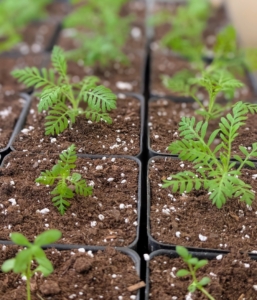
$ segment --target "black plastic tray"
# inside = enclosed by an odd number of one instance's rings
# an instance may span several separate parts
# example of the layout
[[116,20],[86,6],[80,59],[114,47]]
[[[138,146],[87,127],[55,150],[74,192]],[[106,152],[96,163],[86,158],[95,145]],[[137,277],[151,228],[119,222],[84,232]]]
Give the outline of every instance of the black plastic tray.
[[[169,158],[176,160],[179,160],[179,158],[168,156],[155,156],[148,160],[147,177],[147,227],[148,245],[148,249],[150,253],[157,250],[174,250],[177,245],[173,244],[168,244],[160,242],[153,238],[151,234],[150,213],[151,215],[151,193],[149,175],[149,166],[152,160],[158,160],[162,159]],[[201,248],[190,246],[184,246],[190,251],[191,251],[199,253],[203,253],[207,252],[210,253],[214,253],[225,254],[229,252],[228,250],[224,250],[208,248]]]
[[[44,249],[55,248],[60,251],[76,249],[82,248],[86,251],[93,251],[91,252],[103,251],[107,248],[106,247],[96,246],[74,245],[64,245],[54,244],[50,244],[42,247]],[[133,261],[135,265],[135,269],[140,279],[141,274],[140,265],[141,261],[140,258],[136,252],[130,249],[125,248],[121,247],[112,247],[114,248],[118,251],[130,257]],[[0,244],[3,245],[13,245],[15,244],[11,241],[6,241],[0,240]],[[136,300],[140,300],[140,290],[138,290]]]
[[22,93],[19,95],[26,101],[17,121],[14,128],[11,136],[5,148],[1,149],[0,150],[0,164],[4,157],[4,156],[10,152],[10,147],[12,143],[13,143],[16,136],[21,130],[23,126],[28,112],[31,104],[31,98],[29,95]]
[[[105,157],[116,158],[118,159],[123,158],[133,160],[137,162],[139,171],[138,178],[138,192],[137,197],[138,201],[137,206],[137,222],[138,224],[136,230],[136,237],[134,241],[126,247],[135,250],[137,249],[138,240],[139,240],[141,213],[141,204],[142,200],[141,198],[142,192],[141,194],[142,188],[142,166],[141,162],[138,158],[130,156],[112,155],[92,155],[78,154],[77,156],[81,158],[86,158],[97,159]],[[7,154],[0,165],[0,168],[4,168],[5,160],[11,153]],[[60,247],[64,247],[67,245],[63,244],[56,244],[56,246]],[[30,153],[31,155],[35,155],[36,156],[40,154],[35,153]],[[4,242],[8,242],[9,244],[9,241],[1,241]]]
[[[147,260],[146,275],[146,281],[145,296],[145,300],[148,300],[149,298],[150,286],[150,268],[149,268],[150,260],[151,260],[155,257],[164,255],[169,257],[170,258],[175,258],[179,257],[175,250],[158,250],[150,254],[150,259],[148,262]],[[195,257],[199,259],[205,259],[210,260],[215,259],[216,256],[222,254],[218,252],[214,253],[215,252],[210,253],[206,251],[207,252],[200,252],[202,253],[191,251],[189,252]],[[249,255],[252,259],[257,260],[257,255],[255,254],[249,254]],[[222,253],[225,254],[227,253]]]
[[[140,127],[140,152],[134,157],[140,158],[142,154],[143,146],[143,141],[145,125],[145,100],[143,96],[139,94],[133,93],[117,93],[117,95],[121,95],[121,94],[126,96],[135,98],[136,99],[140,102],[141,106],[140,107],[140,120],[141,118]],[[10,148],[12,151],[16,151],[16,150],[13,146],[15,139],[21,130],[23,128],[19,127],[19,130],[16,131],[14,136],[9,144]],[[26,122],[26,118],[29,111],[29,109],[28,108],[27,113],[25,116],[25,120]],[[99,154],[102,156],[105,156],[104,152],[103,154]],[[30,101],[30,106],[32,102],[33,101]],[[81,153],[84,154],[88,154],[86,153]],[[23,125],[25,122],[22,123],[22,124]]]

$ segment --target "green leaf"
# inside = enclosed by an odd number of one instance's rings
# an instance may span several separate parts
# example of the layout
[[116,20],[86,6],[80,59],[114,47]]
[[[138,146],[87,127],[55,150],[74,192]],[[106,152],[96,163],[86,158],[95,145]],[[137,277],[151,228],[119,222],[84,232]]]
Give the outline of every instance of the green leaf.
[[204,286],[208,284],[209,282],[210,284],[210,278],[207,277],[203,277],[198,283],[200,286]]
[[13,270],[14,273],[22,273],[26,271],[28,265],[32,259],[32,254],[30,249],[25,249],[21,251],[16,255],[15,262]]
[[13,270],[15,263],[15,258],[11,258],[13,259],[9,259],[4,262],[1,268],[2,271],[6,273],[12,270]]
[[53,243],[60,239],[62,234],[61,233],[59,230],[51,229],[44,232],[37,236],[34,242],[34,244],[38,246],[42,246]]
[[85,91],[84,96],[84,101],[88,103],[88,105],[91,110],[104,113],[113,109],[116,109],[116,103],[117,97],[113,92],[112,94],[111,90],[101,85],[87,91]]
[[10,236],[11,239],[15,244],[23,246],[27,246],[27,247],[31,246],[31,244],[25,236],[20,233],[16,233],[18,232],[14,233],[11,233]]
[[196,265],[197,264],[199,260],[196,258],[192,258],[188,260],[187,259],[187,263],[194,265]]
[[189,257],[190,256],[188,251],[185,247],[181,246],[176,246],[176,251],[178,254],[180,256],[185,259],[188,259]]
[[67,65],[63,49],[57,46],[56,45],[53,49],[51,58],[52,62],[53,65],[55,69],[63,79],[66,77],[67,73]]
[[208,260],[202,260],[198,261],[195,265],[195,270],[196,270],[206,265],[207,263],[208,265]]
[[177,277],[181,277],[185,276],[190,275],[190,272],[189,271],[185,269],[180,269],[182,270],[179,270],[176,274]]

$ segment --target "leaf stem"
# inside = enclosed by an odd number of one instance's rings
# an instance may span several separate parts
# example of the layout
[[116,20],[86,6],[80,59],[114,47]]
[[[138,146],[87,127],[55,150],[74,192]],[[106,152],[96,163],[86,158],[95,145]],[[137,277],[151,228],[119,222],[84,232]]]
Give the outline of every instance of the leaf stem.
[[207,299],[214,300],[216,299],[210,295],[203,287],[197,286],[198,289],[204,294],[209,298]]

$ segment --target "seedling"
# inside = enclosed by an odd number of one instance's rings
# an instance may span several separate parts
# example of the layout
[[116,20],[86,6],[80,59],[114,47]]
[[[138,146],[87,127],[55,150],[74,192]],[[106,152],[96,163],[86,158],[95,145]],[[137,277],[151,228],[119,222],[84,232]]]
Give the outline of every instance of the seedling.
[[[99,122],[101,119],[111,125],[112,120],[108,112],[116,108],[116,95],[111,92],[111,90],[101,85],[97,85],[98,78],[92,76],[86,77],[81,81],[77,83],[71,83],[67,74],[67,65],[63,50],[58,47],[54,47],[51,59],[54,69],[47,70],[44,68],[40,71],[34,67],[30,68],[28,67],[21,70],[13,70],[12,75],[28,87],[43,88],[40,94],[40,101],[38,107],[39,111],[48,110],[48,116],[46,116],[45,131],[45,135],[52,135],[62,133],[69,125],[71,126],[79,115],[85,115],[86,118],[94,122]],[[80,107],[81,102],[85,102],[87,106],[86,110]],[[57,76],[54,75],[56,71]]]
[[[131,17],[121,17],[120,12],[122,5],[128,0],[107,0],[103,1],[99,0],[90,0],[85,2],[84,0],[73,0],[72,2],[78,6],[73,11],[64,21],[64,27],[73,29],[73,38],[79,46],[75,49],[66,52],[66,57],[70,60],[78,61],[79,60],[83,60],[86,66],[93,66],[104,67],[108,66],[113,62],[119,62],[124,64],[128,63],[128,58],[123,52],[123,46],[124,46],[129,34],[129,26],[131,21]],[[86,25],[86,30],[80,30],[80,28],[85,28]],[[90,23],[86,21],[90,19]]]
[[[15,258],[9,259],[5,261],[1,267],[2,271],[6,273],[12,271],[15,273],[20,274],[26,278],[27,300],[31,300],[30,281],[31,279],[36,272],[40,272],[46,277],[50,275],[54,270],[51,262],[49,261],[41,247],[45,245],[50,244],[55,242],[61,238],[61,231],[52,229],[44,232],[37,236],[33,244],[29,242],[25,236],[20,233],[11,233],[10,237],[13,242],[17,245],[27,247],[18,253]],[[37,262],[38,266],[33,270],[32,267],[33,259]]]
[[41,172],[40,176],[36,180],[36,182],[42,184],[52,186],[57,180],[57,185],[51,193],[53,195],[57,195],[53,197],[52,201],[62,215],[64,214],[66,210],[70,205],[70,202],[66,199],[72,199],[75,194],[84,196],[88,196],[92,194],[92,187],[88,186],[85,180],[81,178],[81,174],[75,172],[71,174],[71,170],[76,167],[76,162],[77,158],[75,149],[75,145],[71,145],[68,149],[63,151],[60,155],[60,159],[57,164],[53,166],[52,170],[46,170],[45,172]]
[[194,257],[189,253],[187,249],[182,246],[176,246],[176,251],[178,254],[188,266],[188,269],[180,269],[176,274],[177,277],[191,276],[193,281],[192,282],[188,287],[188,291],[193,294],[196,290],[200,290],[207,298],[211,300],[215,300],[204,288],[209,282],[210,284],[210,278],[208,277],[204,277],[199,281],[197,278],[196,274],[197,270],[204,266],[208,264],[208,260],[200,260]]
[[[180,140],[171,143],[168,149],[173,154],[177,154],[181,160],[192,162],[195,172],[191,171],[184,171],[176,174],[172,174],[170,180],[164,180],[163,188],[172,187],[172,191],[181,193],[190,193],[193,189],[198,190],[202,188],[208,191],[209,198],[219,209],[225,204],[227,199],[237,198],[241,201],[245,202],[250,206],[255,196],[250,185],[239,178],[241,174],[241,169],[246,165],[252,167],[256,167],[249,159],[257,156],[257,143],[253,143],[249,153],[244,146],[239,146],[239,148],[245,158],[243,159],[238,155],[231,156],[232,144],[237,136],[239,128],[244,125],[247,118],[247,113],[257,113],[257,105],[242,102],[238,102],[233,107],[232,114],[228,114],[220,119],[219,128],[212,133],[206,142],[206,134],[208,127],[208,121],[195,122],[195,118],[182,117],[181,121],[179,124]],[[213,142],[219,134],[221,141],[212,151]],[[240,166],[236,167],[236,162],[231,162],[232,157],[236,160]]]
[[51,3],[51,0],[36,0],[38,1],[30,0],[21,0],[17,1],[9,0],[2,0],[0,3],[0,52],[9,50],[10,49],[19,42],[21,41],[21,37],[20,33],[31,21],[40,19],[46,15],[44,9],[47,4]]
[[[232,99],[236,89],[242,87],[243,85],[239,80],[235,79],[231,73],[227,71],[218,69],[214,66],[202,71],[201,76],[197,77],[194,76],[193,72],[188,70],[184,70],[179,72],[173,77],[163,76],[163,82],[165,86],[174,92],[177,92],[184,96],[190,96],[197,102],[200,107],[200,110],[196,110],[196,113],[202,115],[206,121],[220,117],[226,108],[230,108],[232,104],[229,102],[227,103],[227,107],[221,106],[217,103],[217,97],[221,91],[223,92],[227,98]],[[203,101],[199,98],[198,94],[199,88],[204,88],[208,94],[208,99],[207,103],[203,104]]]

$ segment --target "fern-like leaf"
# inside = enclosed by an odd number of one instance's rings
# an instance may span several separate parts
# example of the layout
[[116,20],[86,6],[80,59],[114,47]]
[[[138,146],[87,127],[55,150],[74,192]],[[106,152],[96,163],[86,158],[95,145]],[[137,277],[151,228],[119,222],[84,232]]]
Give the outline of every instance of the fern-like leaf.
[[56,177],[53,173],[52,171],[46,170],[45,172],[41,172],[40,176],[36,179],[36,182],[41,184],[48,185],[53,185],[56,178]]
[[67,75],[67,65],[64,52],[60,47],[56,46],[53,49],[51,58],[52,62],[53,65],[55,69],[59,74],[62,79],[65,79]]
[[113,109],[116,109],[116,104],[117,96],[109,89],[101,85],[87,91],[85,91],[84,96],[84,101],[88,103],[89,108],[95,111],[100,111],[104,112],[104,113]]
[[57,162],[64,167],[66,165],[67,165],[69,169],[74,169],[76,167],[75,163],[77,159],[75,148],[76,150],[76,148],[74,144],[73,144],[66,150],[62,151],[62,153],[60,155],[60,161]]
[[111,118],[108,113],[103,113],[98,111],[92,110],[87,109],[85,112],[85,114],[86,118],[91,120],[93,122],[100,122],[102,120],[109,124],[113,123],[112,122],[112,118]]
[[47,122],[45,124],[45,134],[48,135],[53,135],[58,134],[64,131],[68,126],[69,122],[74,123],[75,121],[75,112],[67,107],[64,103],[58,103],[49,111],[49,115],[46,118]]

